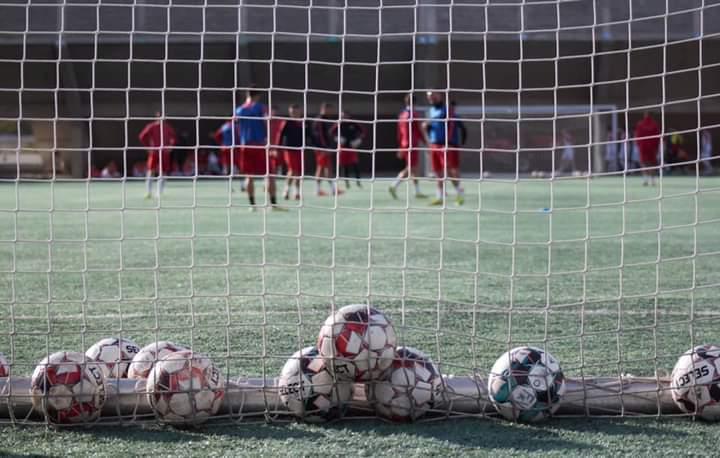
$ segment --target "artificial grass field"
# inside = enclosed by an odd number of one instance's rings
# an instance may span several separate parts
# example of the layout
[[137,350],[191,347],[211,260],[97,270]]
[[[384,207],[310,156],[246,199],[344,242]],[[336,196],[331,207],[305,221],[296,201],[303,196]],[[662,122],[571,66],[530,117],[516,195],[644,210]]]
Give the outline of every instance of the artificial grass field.
[[[568,376],[669,373],[678,356],[694,344],[720,341],[717,299],[720,282],[720,180],[713,178],[665,177],[659,187],[642,187],[639,177],[617,178],[465,182],[467,197],[464,207],[435,208],[412,198],[390,199],[386,181],[367,182],[337,199],[315,197],[308,182],[303,207],[291,200],[289,213],[248,212],[244,193],[230,193],[226,181],[170,181],[161,202],[143,200],[144,184],[43,182],[0,185],[0,350],[13,359],[13,373],[28,375],[47,351],[84,350],[100,338],[121,334],[143,345],[154,340],[173,340],[209,354],[228,376],[275,376],[291,352],[314,342],[319,326],[335,305],[369,301],[394,319],[402,343],[429,352],[445,374],[485,374],[509,344],[542,345],[560,359]],[[717,427],[679,418],[666,420],[638,419],[553,420],[541,425],[523,426],[485,419],[394,425],[368,421],[345,421],[328,426],[243,424],[206,427],[198,431],[180,431],[152,426],[53,432],[40,427],[2,428],[0,452],[26,454],[140,455],[337,454],[391,455],[466,454],[522,454],[540,451],[556,454],[705,454],[716,445]],[[432,194],[429,181],[422,189]]]

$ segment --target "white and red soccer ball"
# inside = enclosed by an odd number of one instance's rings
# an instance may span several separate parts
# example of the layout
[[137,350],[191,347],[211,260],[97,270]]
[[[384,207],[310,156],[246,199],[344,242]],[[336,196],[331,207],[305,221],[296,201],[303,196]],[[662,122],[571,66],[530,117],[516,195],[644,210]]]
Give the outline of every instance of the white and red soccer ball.
[[141,349],[133,358],[129,366],[127,377],[133,379],[144,379],[148,377],[155,363],[168,355],[178,351],[189,350],[187,347],[167,341],[158,341],[147,345]]
[[161,421],[176,424],[199,424],[205,422],[210,417],[218,412],[225,394],[225,381],[220,371],[207,356],[196,353],[189,350],[183,350],[169,354],[155,364],[147,378],[146,385],[148,400],[153,410]]
[[709,421],[720,421],[720,347],[713,345],[700,345],[683,354],[676,363],[671,376],[671,394],[673,399],[682,411]]
[[45,414],[49,421],[60,424],[67,423],[82,423],[94,421],[100,416],[102,408],[106,400],[106,393],[103,374],[98,365],[88,359],[84,354],[77,352],[57,352],[42,360],[35,369],[31,379],[31,394],[34,407]]
[[7,360],[7,359],[3,353],[0,353],[0,377],[9,377],[10,373],[10,366]]
[[325,360],[330,371],[334,373],[338,379],[353,381],[361,381],[378,380],[391,365],[395,354],[397,338],[395,330],[389,319],[380,311],[370,306],[363,304],[355,304],[343,307],[338,310],[326,320],[319,333],[317,348],[321,356]]
[[86,355],[90,360],[97,361],[106,379],[117,378],[126,378],[131,360],[140,352],[139,346],[132,341],[128,339],[112,337],[103,339],[97,342],[86,351]]
[[283,367],[278,382],[280,398],[292,413],[306,421],[319,422],[340,416],[352,398],[353,390],[352,383],[339,381],[335,384],[335,378],[328,368],[325,361],[320,355],[316,347],[307,347],[293,354]]
[[417,419],[434,407],[437,402],[443,399],[443,381],[439,370],[429,356],[418,350],[410,347],[398,347],[395,358],[387,373],[385,381],[379,381],[366,385],[368,399],[373,402],[377,413],[381,416],[394,421],[408,421]]

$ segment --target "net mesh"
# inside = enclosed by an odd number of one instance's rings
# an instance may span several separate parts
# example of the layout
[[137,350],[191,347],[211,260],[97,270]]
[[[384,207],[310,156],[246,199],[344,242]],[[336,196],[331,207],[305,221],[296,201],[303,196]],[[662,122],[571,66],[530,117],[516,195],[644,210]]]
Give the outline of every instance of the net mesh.
[[[8,358],[11,374],[26,380],[41,358],[60,350],[83,352],[101,337],[129,337],[140,345],[168,339],[209,355],[229,381],[260,378],[269,387],[291,353],[315,342],[319,327],[328,315],[347,303],[368,303],[384,311],[396,325],[400,343],[428,352],[444,374],[483,379],[501,353],[520,345],[540,346],[557,357],[572,380],[605,375],[620,383],[627,374],[665,381],[680,354],[698,344],[718,342],[718,181],[712,176],[718,107],[718,7],[714,1],[403,1],[158,1],[138,2],[1,2],[0,35],[0,187],[0,349]],[[356,148],[360,178],[342,169],[337,149],[304,137],[301,200],[283,200],[283,175],[276,171],[277,199],[289,212],[273,212],[261,178],[255,181],[258,212],[253,209],[214,135],[253,87],[263,91],[263,101],[277,110],[272,120],[289,121],[288,106],[297,103],[308,135],[324,101],[365,132]],[[433,173],[429,153],[422,149],[418,189],[430,199],[418,199],[412,179],[392,180],[404,164],[397,156],[397,116],[411,92],[420,122],[429,120],[426,91],[440,92],[454,124],[463,123],[468,136],[459,149],[462,192]],[[144,200],[146,148],[137,137],[145,125],[157,119],[156,112],[175,127],[177,143],[165,160],[164,180],[153,177],[153,196]],[[635,127],[648,110],[660,129],[655,165],[642,160]],[[315,181],[316,150],[332,153],[328,178]],[[663,412],[662,392],[651,386],[644,413]],[[264,415],[283,408],[265,399],[257,407]],[[620,395],[619,400],[604,413],[627,413]]]

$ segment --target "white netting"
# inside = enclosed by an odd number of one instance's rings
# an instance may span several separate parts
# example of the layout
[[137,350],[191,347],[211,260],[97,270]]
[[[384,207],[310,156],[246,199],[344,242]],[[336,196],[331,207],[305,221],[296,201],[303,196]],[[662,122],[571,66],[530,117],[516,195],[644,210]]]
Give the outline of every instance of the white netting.
[[[400,342],[432,356],[457,399],[435,405],[444,414],[483,413],[488,405],[484,381],[497,357],[514,346],[534,344],[560,359],[571,389],[561,414],[658,414],[678,411],[668,396],[668,377],[678,357],[696,344],[717,342],[718,182],[712,176],[718,123],[717,42],[720,7],[707,0],[374,1],[124,1],[0,2],[0,175],[0,347],[17,382],[5,384],[6,418],[28,415],[28,378],[39,360],[57,351],[83,351],[102,337],[132,338],[140,345],[168,339],[210,356],[230,383],[224,414],[273,416],[281,410],[274,379],[291,354],[313,343],[326,316],[349,303],[371,303],[394,320]],[[301,153],[299,199],[283,199],[284,169],[268,174],[278,183],[274,197],[257,178],[253,202],[241,188],[243,141],[236,129],[223,144],[222,123],[248,121],[247,113],[234,113],[249,89],[259,91],[261,102],[278,110],[266,126],[294,122],[288,108],[295,103],[302,125],[299,146],[278,135],[261,140],[273,150]],[[417,188],[410,178],[393,179],[405,164],[398,157],[397,119],[408,93],[420,122],[433,122],[427,91],[439,94],[436,105],[450,114],[435,148],[459,150],[459,182],[439,179],[427,144],[418,150]],[[155,418],[134,384],[114,379],[107,418]],[[147,149],[159,144],[169,153],[156,155],[164,174],[152,177],[152,193],[144,200]],[[138,138],[144,127],[159,116],[174,127],[152,140]],[[326,140],[316,137],[321,103],[331,104]],[[316,181],[317,152],[329,155],[327,175]],[[451,146],[451,130],[463,123],[467,140]],[[357,414],[373,413],[356,386]],[[648,111],[656,124],[637,125]],[[658,151],[652,159],[642,148]]]

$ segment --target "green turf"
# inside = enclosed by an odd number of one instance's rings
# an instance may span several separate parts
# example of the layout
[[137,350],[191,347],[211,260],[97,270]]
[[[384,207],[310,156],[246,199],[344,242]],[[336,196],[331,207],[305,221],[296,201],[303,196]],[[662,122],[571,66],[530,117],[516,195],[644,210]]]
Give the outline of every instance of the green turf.
[[[27,375],[48,351],[83,350],[102,337],[124,334],[142,345],[157,338],[174,340],[210,354],[228,375],[274,376],[292,351],[313,343],[320,324],[335,305],[368,300],[389,314],[398,327],[401,343],[421,348],[432,355],[445,373],[485,372],[510,344],[541,344],[559,357],[568,375],[669,372],[678,355],[699,341],[720,341],[717,301],[720,266],[720,179],[664,178],[661,188],[642,187],[637,176],[625,181],[618,179],[466,183],[467,201],[464,207],[433,208],[413,198],[392,201],[385,181],[367,182],[337,200],[313,197],[310,184],[302,209],[293,201],[289,213],[248,213],[245,196],[219,181],[171,182],[161,203],[144,200],[142,183],[29,183],[0,185],[0,350],[12,356],[14,373]],[[298,454],[312,454],[320,438],[328,454],[343,453],[347,437],[362,444],[358,454],[519,453],[541,451],[556,453],[606,453],[614,447],[631,454],[664,442],[664,449],[699,454],[712,429],[681,419],[659,423],[648,420],[553,421],[546,426],[526,427],[480,420],[406,426],[350,421],[326,428],[297,425],[217,427],[194,433],[134,428],[46,435],[41,429],[4,429],[0,445],[5,451],[55,453],[61,440],[82,455],[127,450],[132,454],[172,454],[189,450],[186,441],[211,454],[280,454],[291,448]]]

